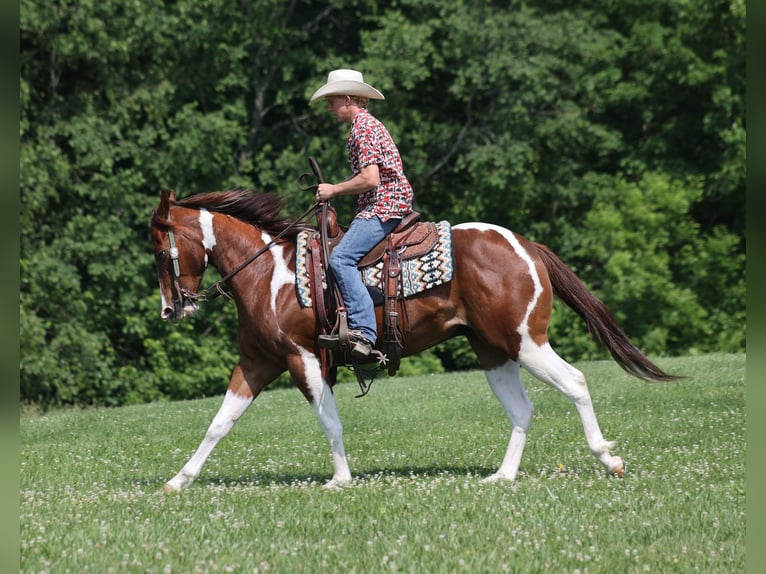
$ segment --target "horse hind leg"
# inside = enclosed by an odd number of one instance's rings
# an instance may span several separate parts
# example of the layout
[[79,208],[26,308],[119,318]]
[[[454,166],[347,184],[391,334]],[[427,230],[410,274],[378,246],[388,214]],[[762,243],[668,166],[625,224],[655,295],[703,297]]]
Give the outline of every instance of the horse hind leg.
[[552,348],[548,342],[538,345],[529,340],[522,344],[519,359],[521,364],[535,377],[559,390],[573,402],[580,417],[590,452],[602,463],[608,474],[620,477],[624,476],[625,464],[621,458],[610,454],[616,443],[604,439],[597,420],[585,378],[583,373],[562,359]]
[[519,363],[509,359],[505,364],[497,368],[485,371],[486,378],[494,394],[504,408],[512,426],[512,430],[507,449],[500,467],[495,473],[484,479],[484,482],[510,481],[514,480],[517,474],[523,450],[526,442],[528,430],[532,420],[533,408],[521,380]]

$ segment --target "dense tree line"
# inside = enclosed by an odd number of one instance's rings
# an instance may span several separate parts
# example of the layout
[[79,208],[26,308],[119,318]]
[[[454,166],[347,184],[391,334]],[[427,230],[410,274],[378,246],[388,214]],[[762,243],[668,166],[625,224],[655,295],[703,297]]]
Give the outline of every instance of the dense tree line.
[[[372,105],[398,143],[416,194],[416,207],[426,218],[499,223],[553,248],[610,307],[637,344],[652,355],[744,350],[745,314],[745,0],[615,0],[477,2],[339,0],[334,2],[192,0],[174,3],[155,0],[22,0],[20,5],[21,399],[42,404],[118,404],[221,393],[236,358],[233,305],[207,304],[198,317],[176,326],[161,322],[148,223],[163,187],[182,195],[240,186],[282,193],[293,214],[301,213],[312,201],[295,186],[310,154],[318,158],[329,180],[346,177],[345,129],[320,107],[308,108],[307,99],[334,67],[358,68],[387,98]],[[604,357],[576,316],[558,305],[551,328],[553,345],[569,360]],[[459,369],[474,365],[464,342],[452,341],[408,364],[410,369]],[[342,218],[351,217],[353,199],[335,202]]]

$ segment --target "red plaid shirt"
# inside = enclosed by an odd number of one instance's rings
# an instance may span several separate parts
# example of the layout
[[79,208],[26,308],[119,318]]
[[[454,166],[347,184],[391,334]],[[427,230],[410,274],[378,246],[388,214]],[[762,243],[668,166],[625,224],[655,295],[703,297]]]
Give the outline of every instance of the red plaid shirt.
[[384,222],[392,218],[401,218],[412,211],[413,190],[403,171],[402,161],[398,149],[384,125],[367,110],[362,108],[357,114],[352,122],[346,145],[350,166],[355,176],[362,168],[374,164],[378,165],[380,182],[377,187],[358,196],[358,205],[356,216],[368,219],[376,215]]

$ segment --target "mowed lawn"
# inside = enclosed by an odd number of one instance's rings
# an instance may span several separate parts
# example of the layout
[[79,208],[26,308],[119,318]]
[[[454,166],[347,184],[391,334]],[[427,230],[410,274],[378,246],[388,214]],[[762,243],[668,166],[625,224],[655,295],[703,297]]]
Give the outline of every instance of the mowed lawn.
[[263,394],[214,452],[198,480],[186,491],[170,495],[159,492],[196,448],[219,405],[220,397],[194,401],[21,416],[20,571],[30,573],[350,572],[473,572],[674,572],[733,573],[745,570],[745,355],[708,355],[656,361],[666,370],[689,377],[669,384],[650,384],[631,378],[610,361],[577,364],[587,377],[602,430],[628,464],[625,479],[607,478],[600,464],[589,454],[574,406],[554,390],[524,374],[535,413],[519,476],[514,483],[481,484],[501,464],[511,425],[479,371],[399,379],[381,376],[367,397],[356,400],[357,387],[349,382],[336,387],[354,483],[336,491],[321,487],[332,475],[330,452],[311,409],[296,389],[277,389]]

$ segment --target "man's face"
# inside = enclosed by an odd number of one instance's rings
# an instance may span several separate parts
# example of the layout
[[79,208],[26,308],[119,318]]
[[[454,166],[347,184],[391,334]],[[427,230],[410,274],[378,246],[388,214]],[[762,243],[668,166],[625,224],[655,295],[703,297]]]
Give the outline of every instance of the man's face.
[[351,99],[349,96],[329,96],[326,98],[327,102],[327,110],[334,115],[339,122],[350,122],[353,118],[350,107]]

